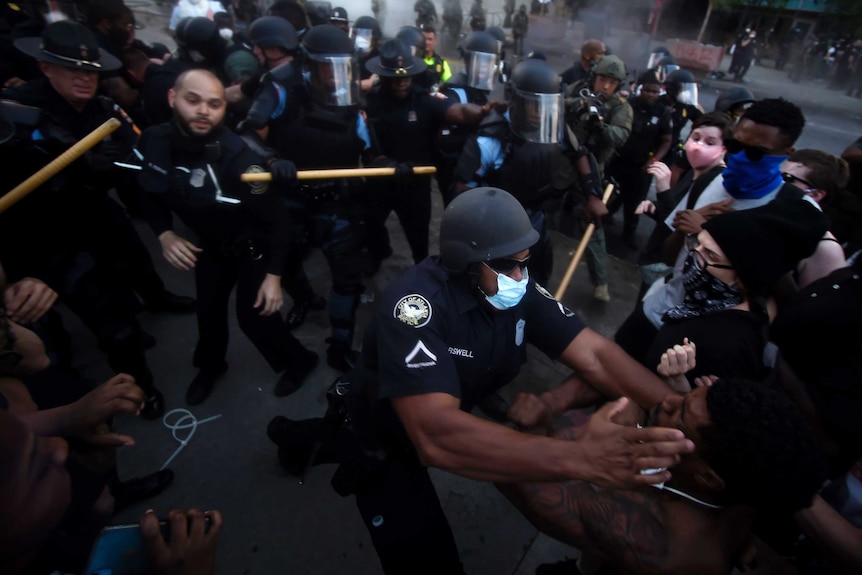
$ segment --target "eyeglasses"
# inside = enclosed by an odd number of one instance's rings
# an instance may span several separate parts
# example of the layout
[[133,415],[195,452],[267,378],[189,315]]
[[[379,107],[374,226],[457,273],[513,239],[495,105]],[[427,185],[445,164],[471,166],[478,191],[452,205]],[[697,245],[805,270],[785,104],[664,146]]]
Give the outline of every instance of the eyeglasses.
[[516,269],[520,268],[522,271],[527,268],[530,260],[529,254],[526,258],[520,259],[509,257],[496,258],[483,263],[493,271],[499,274],[506,275],[512,274]]
[[[803,192],[807,194],[811,194],[820,190],[810,182],[792,174],[783,172],[782,175],[783,182],[794,185],[801,188]],[[802,183],[802,186],[797,185]]]
[[771,155],[769,150],[762,147],[748,146],[743,144],[734,138],[728,138],[723,141],[729,155],[732,155],[744,151],[748,159],[753,162],[760,161],[764,156]]
[[689,251],[694,253],[698,259],[701,266],[705,269],[712,267],[718,269],[732,270],[736,268],[732,267],[734,266],[722,264],[712,264],[707,261],[705,256],[697,250],[702,246],[696,234],[690,234],[685,237],[685,246]]

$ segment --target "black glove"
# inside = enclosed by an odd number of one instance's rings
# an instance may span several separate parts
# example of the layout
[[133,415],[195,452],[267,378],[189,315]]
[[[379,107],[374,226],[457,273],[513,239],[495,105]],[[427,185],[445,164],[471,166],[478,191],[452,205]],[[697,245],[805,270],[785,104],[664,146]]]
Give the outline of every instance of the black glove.
[[273,181],[283,183],[295,183],[297,178],[297,169],[295,165],[292,161],[284,159],[276,159],[269,163],[269,168],[272,174]]
[[128,157],[130,150],[129,145],[114,141],[103,141],[96,149],[88,151],[83,157],[93,172],[98,175],[105,174],[112,171],[115,167],[113,163],[116,161],[123,161]]
[[410,182],[413,178],[414,175],[413,170],[413,162],[390,162],[387,167],[395,168],[394,178],[396,182],[403,183]]

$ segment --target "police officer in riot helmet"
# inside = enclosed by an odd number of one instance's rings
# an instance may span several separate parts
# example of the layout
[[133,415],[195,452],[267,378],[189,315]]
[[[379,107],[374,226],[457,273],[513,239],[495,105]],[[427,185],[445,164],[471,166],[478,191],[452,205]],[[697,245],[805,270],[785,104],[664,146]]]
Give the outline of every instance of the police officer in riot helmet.
[[731,87],[721,92],[716,100],[713,111],[726,114],[732,118],[734,123],[738,122],[745,111],[756,99],[751,91],[744,87]]
[[689,122],[695,122],[703,113],[699,106],[697,85],[694,77],[689,71],[682,69],[676,69],[668,74],[664,79],[665,93],[660,100],[670,108],[673,129],[671,153],[667,156],[665,162],[672,169],[671,186],[675,185],[682,174],[690,168],[684,149],[685,142],[681,136],[683,130]]
[[[449,100],[462,103],[486,104],[494,87],[499,57],[497,40],[486,31],[476,31],[468,34],[461,48],[465,68],[442,87],[441,92]],[[462,150],[467,140],[476,130],[472,126],[448,125],[441,129],[438,141],[437,168],[437,175],[438,186],[443,197],[444,205],[448,204],[454,196],[453,179],[455,167]]]
[[217,25],[211,20],[205,17],[193,17],[182,20],[178,25],[176,31],[176,38],[178,49],[177,54],[179,59],[193,67],[204,68],[208,69],[217,75],[220,79],[224,79],[223,65],[227,52],[227,45],[225,41],[219,34]]
[[367,69],[366,63],[369,59],[378,55],[382,35],[379,23],[373,16],[361,16],[355,22],[351,33],[354,43],[354,50],[356,54],[360,71],[360,85],[363,91],[370,90],[380,79]]
[[254,21],[249,29],[249,39],[252,44],[252,50],[265,72],[261,75],[250,77],[238,85],[231,86],[226,89],[227,102],[235,103],[245,100],[254,100],[241,127],[245,128],[260,129],[265,126],[274,110],[279,106],[280,98],[292,88],[299,80],[299,73],[292,64],[299,48],[299,38],[292,24],[285,19],[277,16],[264,16]]
[[[595,158],[597,170],[603,178],[605,166],[617,149],[623,146],[631,133],[633,112],[631,106],[618,92],[627,75],[625,64],[616,55],[605,55],[594,67],[592,76],[569,87],[566,94],[567,122],[580,144],[586,147]],[[590,241],[587,251],[587,265],[594,288],[593,295],[595,299],[605,302],[610,301],[607,270],[607,255],[604,229],[598,226]],[[596,218],[596,223],[600,226],[601,220],[596,215],[607,212],[594,197],[602,193],[599,185],[587,190],[581,189],[579,197],[574,199],[581,203],[587,193],[586,220]]]
[[[294,85],[287,95],[285,109],[269,123],[268,145],[281,157],[293,163],[299,169],[346,168],[373,165],[380,157],[372,131],[359,111],[359,94],[353,42],[345,32],[328,24],[313,27],[304,37],[302,43],[306,79]],[[329,298],[329,309],[332,332],[326,362],[336,370],[347,371],[355,359],[351,350],[358,299],[363,287],[361,283],[361,237],[358,229],[357,180],[334,179],[305,184],[294,182],[283,189],[297,226],[296,234],[306,242],[291,257],[285,276],[290,278],[288,290],[297,305],[312,302],[315,297],[302,270],[302,258],[312,247],[320,247],[328,262],[332,278],[332,287]]]
[[478,186],[506,186],[508,190],[526,209],[539,236],[538,242],[531,248],[531,268],[535,280],[540,284],[546,284],[550,277],[553,261],[553,255],[542,205],[548,199],[561,196],[569,186],[572,172],[563,146],[573,150],[564,142],[564,106],[559,77],[547,62],[531,58],[516,66],[507,89],[509,103],[508,118],[499,114],[491,114],[483,121],[475,135],[468,140],[458,161],[456,173],[456,190],[460,192]]
[[[337,384],[338,397],[347,398],[340,406],[334,398],[327,418],[294,422],[279,416],[268,425],[268,436],[278,445],[281,464],[292,473],[300,473],[314,451],[314,463],[340,461],[332,484],[341,495],[353,494],[386,574],[464,574],[455,540],[426,468],[433,467],[470,478],[500,482],[540,482],[555,479],[590,479],[604,486],[632,486],[668,478],[638,474],[652,454],[649,467],[672,465],[676,455],[694,448],[676,429],[626,429],[611,422],[611,409],[605,408],[593,416],[588,427],[598,433],[580,435],[574,442],[523,433],[470,414],[479,400],[515,379],[526,359],[527,342],[581,374],[597,387],[616,390],[611,397],[637,389],[638,401],[652,407],[669,387],[621,351],[616,345],[586,328],[576,316],[530,277],[531,251],[538,236],[521,204],[510,193],[494,188],[476,188],[457,197],[444,211],[440,229],[439,256],[426,259],[387,286],[366,331],[359,366]],[[315,451],[312,442],[323,439]]]
[[436,137],[444,125],[477,125],[491,109],[490,103],[482,106],[471,103],[459,103],[433,95],[416,82],[427,69],[421,57],[413,56],[406,45],[396,39],[384,43],[378,57],[369,60],[367,67],[381,77],[381,84],[367,94],[367,114],[380,143],[381,150],[404,173],[404,177],[381,182],[372,197],[374,213],[369,222],[368,236],[368,248],[375,261],[366,271],[370,276],[375,272],[380,262],[391,255],[391,247],[385,222],[391,212],[396,211],[410,246],[414,262],[418,262],[428,256],[429,229],[431,213],[431,178],[427,175],[412,175],[411,165],[428,165],[434,161]]

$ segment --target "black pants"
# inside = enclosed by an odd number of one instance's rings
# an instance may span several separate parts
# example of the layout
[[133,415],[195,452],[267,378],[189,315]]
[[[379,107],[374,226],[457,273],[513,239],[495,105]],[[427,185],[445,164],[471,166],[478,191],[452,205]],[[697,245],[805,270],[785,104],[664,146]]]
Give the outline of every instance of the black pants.
[[224,245],[209,245],[203,241],[203,252],[199,254],[196,266],[198,341],[194,354],[194,366],[203,369],[218,369],[224,362],[228,344],[228,303],[231,292],[236,285],[236,310],[240,328],[262,355],[275,372],[281,372],[292,363],[306,365],[308,351],[300,344],[287,328],[281,315],[260,316],[260,310],[253,307],[259,288],[266,274],[266,258],[252,259],[248,254],[228,255],[223,251]]
[[609,206],[610,213],[614,213],[622,207],[624,223],[624,237],[633,237],[637,228],[639,217],[633,213],[638,205],[646,198],[649,188],[651,177],[642,171],[642,165],[637,165],[616,157],[607,167],[608,175],[614,178],[619,183],[620,189],[620,194]]
[[428,256],[429,248],[429,230],[431,215],[431,176],[415,176],[411,181],[403,183],[391,182],[384,183],[369,191],[372,205],[368,229],[367,246],[373,256],[382,259],[390,253],[391,248],[389,236],[385,223],[390,213],[394,211],[398,217],[411,250],[414,263],[418,263]]
[[427,470],[413,457],[406,455],[388,460],[385,468],[376,479],[356,494],[357,507],[369,532],[386,575],[463,575],[464,571],[459,558],[453,535]]
[[286,263],[284,276],[287,280],[288,293],[297,301],[307,300],[312,297],[313,291],[302,268],[302,262],[312,248],[320,248],[327,261],[331,273],[332,283],[328,307],[333,340],[352,342],[355,324],[355,314],[359,296],[364,289],[361,280],[362,262],[360,258],[365,228],[363,216],[348,197],[339,197],[330,201],[318,202],[312,200],[304,203],[287,200],[294,224],[294,240],[296,248]]

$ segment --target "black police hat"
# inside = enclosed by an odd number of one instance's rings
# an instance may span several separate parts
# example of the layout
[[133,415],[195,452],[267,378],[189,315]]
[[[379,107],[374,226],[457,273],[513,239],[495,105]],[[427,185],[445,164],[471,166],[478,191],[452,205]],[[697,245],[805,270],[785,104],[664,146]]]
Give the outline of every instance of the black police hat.
[[37,60],[73,69],[101,72],[115,70],[121,68],[121,62],[110,54],[101,52],[94,34],[85,26],[75,22],[65,20],[49,24],[44,30],[42,37],[26,37],[15,40],[14,45],[21,51]]
[[342,7],[337,7],[333,9],[332,14],[330,18],[330,22],[348,22],[348,15],[346,10]]
[[427,66],[421,58],[412,56],[411,49],[399,40],[394,39],[386,42],[380,47],[379,56],[370,59],[365,63],[368,70],[383,77],[411,77],[420,74],[426,70]]

